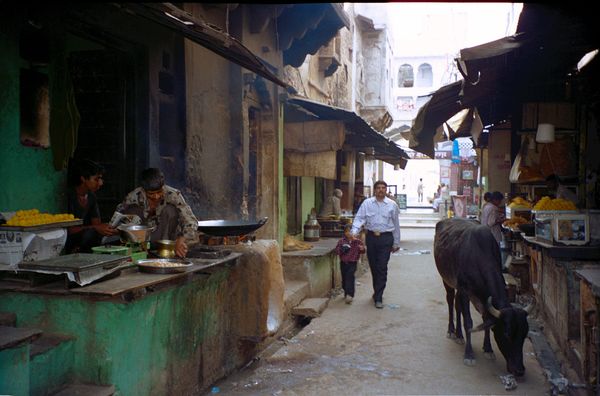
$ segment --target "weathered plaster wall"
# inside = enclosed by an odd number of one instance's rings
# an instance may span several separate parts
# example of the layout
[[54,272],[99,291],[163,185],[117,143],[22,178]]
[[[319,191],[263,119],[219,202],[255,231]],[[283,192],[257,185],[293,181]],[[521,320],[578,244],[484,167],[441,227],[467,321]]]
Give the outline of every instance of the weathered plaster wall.
[[19,54],[18,31],[6,18],[2,18],[0,34],[0,85],[2,92],[0,96],[0,179],[2,183],[0,190],[0,211],[12,211],[23,209],[37,208],[41,210],[56,213],[65,209],[66,205],[63,201],[66,172],[54,171],[52,153],[50,149],[41,149],[22,146],[20,142],[20,89],[19,78],[21,61]]

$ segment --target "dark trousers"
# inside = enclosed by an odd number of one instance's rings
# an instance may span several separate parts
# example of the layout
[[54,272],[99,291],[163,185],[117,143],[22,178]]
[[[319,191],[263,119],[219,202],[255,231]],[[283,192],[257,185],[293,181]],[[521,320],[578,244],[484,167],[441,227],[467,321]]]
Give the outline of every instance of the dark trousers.
[[366,239],[367,256],[372,276],[373,288],[374,291],[373,298],[375,302],[381,302],[384,290],[386,286],[388,263],[393,245],[393,237],[392,233],[386,233],[376,236],[370,232],[367,232]]
[[77,233],[67,235],[67,240],[65,246],[65,251],[69,254],[78,252],[85,253],[92,253],[91,247],[101,246],[102,235],[98,233],[95,229],[91,228],[87,228]]
[[345,295],[350,295],[348,296],[354,297],[355,291],[355,274],[357,266],[357,262],[356,261],[352,262],[341,262],[340,267],[342,278],[342,287],[344,291]]

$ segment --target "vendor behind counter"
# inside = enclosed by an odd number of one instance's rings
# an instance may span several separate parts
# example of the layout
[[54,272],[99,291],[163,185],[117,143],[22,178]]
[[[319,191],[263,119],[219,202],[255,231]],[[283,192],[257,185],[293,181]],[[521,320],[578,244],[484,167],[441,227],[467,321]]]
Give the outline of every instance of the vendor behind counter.
[[69,186],[67,194],[67,211],[83,221],[83,225],[69,227],[65,249],[68,254],[78,252],[91,253],[91,248],[101,244],[103,237],[117,235],[118,231],[108,224],[101,221],[100,211],[95,193],[102,187],[103,183],[104,168],[97,163],[88,159],[81,159],[73,162],[69,168],[68,182]]

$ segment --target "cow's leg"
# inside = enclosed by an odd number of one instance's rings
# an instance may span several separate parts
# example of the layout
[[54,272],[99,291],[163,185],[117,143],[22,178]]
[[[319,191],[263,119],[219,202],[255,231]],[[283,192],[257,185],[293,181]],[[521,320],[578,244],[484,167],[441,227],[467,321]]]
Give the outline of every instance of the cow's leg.
[[466,337],[464,357],[463,361],[465,365],[471,366],[475,366],[475,360],[471,342],[471,335],[470,331],[472,328],[472,319],[470,313],[470,302],[468,296],[464,293],[458,292],[457,297],[460,303],[460,310],[462,314],[464,323],[464,330]]
[[447,338],[453,339],[456,338],[454,323],[454,310],[455,290],[444,282],[444,286],[446,290],[446,298],[448,309],[448,321]]
[[465,343],[462,331],[461,312],[461,302],[459,298],[458,297],[458,291],[456,294],[455,303],[456,319],[455,340],[458,344],[462,344],[461,345]]
[[492,349],[492,348],[490,340],[490,330],[489,328],[485,328],[484,333],[484,340],[483,347],[484,355],[487,359],[491,360],[495,360],[495,355]]

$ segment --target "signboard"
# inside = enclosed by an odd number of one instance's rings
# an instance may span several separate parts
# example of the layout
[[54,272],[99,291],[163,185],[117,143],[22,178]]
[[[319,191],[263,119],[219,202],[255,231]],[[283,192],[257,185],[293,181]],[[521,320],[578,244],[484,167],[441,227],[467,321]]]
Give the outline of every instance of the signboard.
[[395,194],[395,198],[400,210],[406,210],[407,208],[407,194]]

